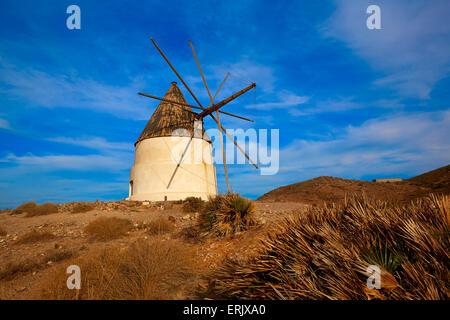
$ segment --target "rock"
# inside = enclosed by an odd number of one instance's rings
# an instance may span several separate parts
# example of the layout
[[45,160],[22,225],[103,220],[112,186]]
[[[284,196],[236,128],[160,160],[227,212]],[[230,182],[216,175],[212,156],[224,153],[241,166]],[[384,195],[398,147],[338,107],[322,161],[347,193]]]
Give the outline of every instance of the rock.
[[142,205],[148,205],[151,203],[148,201],[144,201],[143,200]]
[[175,217],[171,216],[170,217],[169,215],[168,220],[174,223],[176,222],[176,221]]
[[190,215],[189,214],[184,216],[181,218],[184,220],[189,220],[190,219]]

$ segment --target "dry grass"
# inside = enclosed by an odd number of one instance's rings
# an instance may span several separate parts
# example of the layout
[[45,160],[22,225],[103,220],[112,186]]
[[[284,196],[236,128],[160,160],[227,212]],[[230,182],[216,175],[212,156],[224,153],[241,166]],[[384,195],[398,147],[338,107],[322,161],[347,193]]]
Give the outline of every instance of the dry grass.
[[41,268],[41,264],[38,262],[31,259],[28,259],[17,263],[13,263],[11,262],[4,265],[0,268],[0,281],[4,281],[3,280],[7,281],[12,280],[16,277],[21,274],[24,274],[38,269]]
[[[360,198],[347,201],[342,207],[331,206],[318,208],[310,207],[304,211],[286,218],[262,243],[263,247],[257,256],[242,263],[229,260],[216,275],[215,285],[210,288],[210,296],[222,298],[257,299],[450,299],[449,249],[450,203],[448,196],[433,196],[415,201],[406,206],[396,206]],[[368,279],[367,266],[377,264],[381,270],[381,290],[368,289],[366,284]]]
[[58,213],[58,206],[54,204],[49,202],[41,205],[38,205],[28,211],[26,217],[30,217],[46,215],[56,213]]
[[53,234],[49,232],[45,231],[39,231],[33,230],[19,237],[14,243],[15,244],[27,244],[51,240],[57,237]]
[[0,236],[6,236],[7,235],[7,231],[1,227],[0,228]]
[[0,280],[5,280],[7,281],[15,279],[18,275],[22,275],[30,272],[39,270],[45,268],[50,260],[53,263],[59,262],[69,258],[73,256],[72,251],[68,250],[50,250],[40,259],[31,259],[29,258],[23,261],[17,262],[10,262],[6,264],[0,268]]
[[67,276],[65,266],[56,271],[56,276],[42,284],[43,292],[40,298],[49,299],[180,299],[189,298],[188,289],[194,287],[196,265],[192,249],[185,244],[174,240],[164,241],[158,238],[147,241],[140,241],[133,244],[128,248],[120,250],[112,246],[99,254],[94,254],[73,260],[69,263],[79,265],[82,273],[81,290],[68,290],[66,284]]
[[165,218],[159,218],[157,219],[152,221],[147,224],[146,227],[148,229],[148,233],[152,235],[159,235],[172,232],[175,230],[175,224],[171,221]]
[[182,207],[183,205],[183,211],[186,212],[199,212],[203,210],[204,206],[204,202],[201,198],[197,197],[187,197],[183,202]]
[[93,221],[86,227],[84,231],[89,234],[92,240],[106,241],[122,237],[126,235],[131,230],[133,226],[130,220],[113,217],[102,217]]
[[190,226],[182,229],[179,233],[179,237],[180,236],[186,241],[192,242],[194,243],[199,241],[202,240],[202,235],[198,227],[198,226],[193,225],[195,226]]
[[62,261],[72,257],[74,254],[72,250],[65,250],[51,249],[53,250],[49,250],[45,255],[43,259],[44,262],[50,262],[54,263]]
[[199,226],[202,231],[209,231],[214,234],[220,236],[225,236],[246,230],[251,226],[256,225],[254,218],[255,207],[252,201],[242,197],[236,193],[230,193],[223,195],[219,195],[213,198],[210,198],[205,207],[204,211],[199,218]]
[[13,210],[12,213],[13,215],[17,214],[21,214],[26,212],[28,213],[32,211],[37,206],[36,202],[28,202],[22,204]]
[[95,208],[91,205],[83,202],[75,205],[72,209],[72,213],[83,213],[88,212],[94,209]]

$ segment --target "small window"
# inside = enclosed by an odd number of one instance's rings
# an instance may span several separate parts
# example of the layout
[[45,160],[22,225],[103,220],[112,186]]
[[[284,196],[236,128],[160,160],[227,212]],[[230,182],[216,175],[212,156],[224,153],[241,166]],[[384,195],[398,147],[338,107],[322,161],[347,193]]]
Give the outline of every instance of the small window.
[[167,201],[167,196],[164,196],[164,201]]

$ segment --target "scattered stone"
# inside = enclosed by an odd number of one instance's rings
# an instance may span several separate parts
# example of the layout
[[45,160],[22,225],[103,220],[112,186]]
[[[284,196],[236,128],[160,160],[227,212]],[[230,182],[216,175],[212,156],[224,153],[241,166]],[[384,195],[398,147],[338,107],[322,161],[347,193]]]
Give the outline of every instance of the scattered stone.
[[176,218],[172,216],[170,216],[169,215],[168,220],[174,223],[176,222]]

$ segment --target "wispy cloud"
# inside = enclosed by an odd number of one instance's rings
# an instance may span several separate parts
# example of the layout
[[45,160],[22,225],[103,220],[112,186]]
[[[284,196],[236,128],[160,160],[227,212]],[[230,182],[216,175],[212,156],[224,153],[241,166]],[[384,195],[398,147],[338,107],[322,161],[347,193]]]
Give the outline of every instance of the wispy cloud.
[[406,114],[374,119],[365,122],[359,126],[349,126],[333,139],[323,140],[296,140],[280,152],[281,171],[296,171],[301,174],[336,174],[351,177],[355,177],[372,174],[394,173],[398,172],[403,173],[413,170],[430,170],[438,164],[443,165],[450,163],[450,142],[448,138],[450,134],[450,112],[445,112]]
[[228,72],[231,74],[224,87],[224,91],[231,92],[228,88],[233,87],[243,87],[247,86],[252,82],[257,82],[258,89],[265,93],[271,93],[274,91],[276,79],[273,68],[269,66],[260,64],[244,58],[243,60],[233,63],[225,63],[216,66],[212,65],[208,67],[212,72],[212,76],[220,83]]
[[138,90],[138,80],[135,80],[126,86],[104,84],[94,80],[81,78],[70,74],[50,74],[46,72],[32,68],[20,69],[13,65],[0,60],[0,81],[4,84],[0,89],[1,93],[7,98],[25,102],[30,106],[52,108],[62,107],[88,109],[113,114],[118,117],[139,120],[148,119],[148,111],[145,106],[136,94]]
[[244,108],[250,109],[265,110],[294,107],[306,103],[310,98],[306,96],[300,96],[294,93],[287,90],[283,90],[277,93],[278,101],[270,102],[259,103],[252,105],[248,105]]
[[435,83],[447,76],[450,69],[450,57],[448,53],[450,49],[450,25],[446,22],[450,13],[450,7],[447,1],[403,1],[376,1],[381,9],[382,30],[368,30],[366,26],[366,8],[374,1],[346,1],[336,1],[337,9],[321,30],[325,35],[342,41],[358,55],[365,59],[376,70],[384,72],[386,74],[374,81],[374,85],[396,90],[404,96],[409,97],[428,98]]
[[[102,155],[51,155],[39,156],[31,154],[20,156],[11,153],[0,160],[1,163],[12,165],[19,167],[18,172],[31,171],[45,172],[63,170],[90,171],[95,170],[110,171],[114,171],[126,169],[130,166],[130,162],[124,157],[118,157],[117,154],[108,156]],[[14,168],[5,168],[3,170],[14,171]]]
[[133,146],[129,143],[119,142],[110,142],[105,139],[101,137],[83,137],[79,138],[63,137],[47,138],[48,142],[49,141],[68,144],[84,147],[97,150],[125,150],[129,151],[133,150]]
[[8,121],[4,119],[1,119],[0,117],[0,127],[1,129],[10,130],[12,129]]

